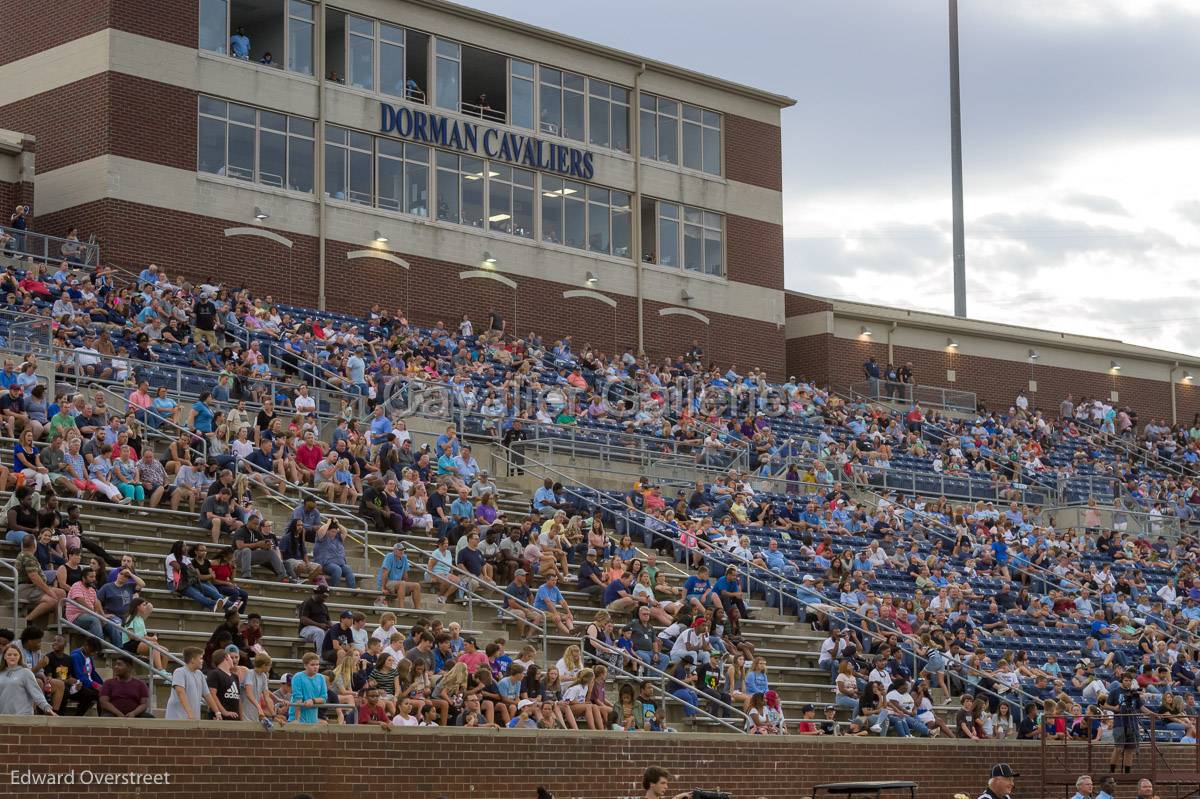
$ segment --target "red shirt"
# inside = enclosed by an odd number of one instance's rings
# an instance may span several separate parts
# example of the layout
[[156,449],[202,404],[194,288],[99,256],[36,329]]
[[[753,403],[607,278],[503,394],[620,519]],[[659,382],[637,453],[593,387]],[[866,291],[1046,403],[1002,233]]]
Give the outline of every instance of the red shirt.
[[299,445],[296,449],[296,461],[309,470],[314,470],[316,466],[324,456],[324,451],[320,443],[316,443],[311,446],[304,444]]
[[358,720],[358,724],[366,724],[384,722],[389,722],[390,720],[382,706],[378,705],[371,705],[364,703],[359,707]]
[[224,582],[228,582],[232,581],[232,576],[233,568],[232,564],[222,563],[216,563],[212,565],[212,571],[215,579]]

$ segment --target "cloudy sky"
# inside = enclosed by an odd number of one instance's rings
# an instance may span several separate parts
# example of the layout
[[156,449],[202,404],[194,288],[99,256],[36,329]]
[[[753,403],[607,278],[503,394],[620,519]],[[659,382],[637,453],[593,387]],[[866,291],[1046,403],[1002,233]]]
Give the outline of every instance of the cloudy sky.
[[[1200,89],[1200,1],[1175,0],[959,0],[969,316],[977,318],[1090,334],[1192,353],[1200,348]],[[478,8],[794,97],[798,104],[783,113],[787,287],[823,295],[952,313],[946,2],[942,0],[605,0],[603,14],[580,0],[459,0]]]

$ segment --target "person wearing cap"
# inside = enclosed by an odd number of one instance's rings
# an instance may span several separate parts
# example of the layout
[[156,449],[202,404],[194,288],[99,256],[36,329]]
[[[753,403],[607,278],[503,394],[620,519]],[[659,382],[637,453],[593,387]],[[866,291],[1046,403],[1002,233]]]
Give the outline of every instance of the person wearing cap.
[[606,588],[603,569],[598,565],[598,552],[594,549],[588,548],[584,562],[580,564],[577,576],[577,590],[587,595],[591,600],[596,601],[601,599]]
[[518,568],[514,573],[513,579],[504,589],[504,595],[503,603],[509,616],[516,621],[517,629],[517,638],[533,638],[542,622],[543,614],[531,607],[534,599],[533,593],[527,582],[527,571],[523,568]]
[[490,494],[494,497],[498,496],[499,490],[495,482],[491,480],[487,469],[478,469],[475,475],[474,482],[471,483],[470,496],[473,499],[480,499],[485,495]]
[[1019,774],[1014,771],[1008,763],[995,764],[990,771],[990,777],[984,792],[979,795],[978,799],[1011,799],[1011,792],[1014,787],[1014,780]]
[[326,630],[320,648],[322,661],[330,665],[336,664],[344,654],[349,653],[354,647],[354,634],[352,628],[354,621],[354,611],[344,610],[340,613],[338,623]]
[[375,606],[390,607],[393,600],[397,601],[402,609],[406,598],[411,599],[414,609],[421,609],[421,587],[419,582],[406,580],[411,566],[405,551],[405,543],[397,541],[393,546],[392,552],[385,556],[377,574],[377,586],[382,595],[375,602]]

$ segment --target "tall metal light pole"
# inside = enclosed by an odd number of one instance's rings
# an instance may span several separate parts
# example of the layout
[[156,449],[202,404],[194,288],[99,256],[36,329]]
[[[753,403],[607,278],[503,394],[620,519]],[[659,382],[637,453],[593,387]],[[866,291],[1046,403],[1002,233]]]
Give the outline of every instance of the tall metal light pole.
[[965,236],[964,232],[961,131],[961,113],[959,67],[958,9],[957,0],[949,0],[950,105],[951,113],[952,204],[954,315],[958,317],[966,317]]

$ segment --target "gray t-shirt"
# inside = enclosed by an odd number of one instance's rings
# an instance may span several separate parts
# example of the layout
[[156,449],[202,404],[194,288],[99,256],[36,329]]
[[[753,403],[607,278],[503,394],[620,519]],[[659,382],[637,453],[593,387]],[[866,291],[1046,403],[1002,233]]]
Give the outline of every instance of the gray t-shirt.
[[[241,706],[240,715],[242,720],[259,721],[261,716],[258,703],[266,693],[268,688],[268,676],[264,673],[260,673],[253,669],[248,669],[240,682],[243,688],[241,692]],[[245,689],[247,686],[253,691],[254,701],[250,701],[248,693]]]
[[201,670],[192,671],[184,667],[178,667],[172,674],[172,688],[164,717],[169,720],[188,720],[188,716],[174,688],[179,687],[183,688],[192,712],[197,720],[201,718],[202,698],[207,689],[206,678]]

